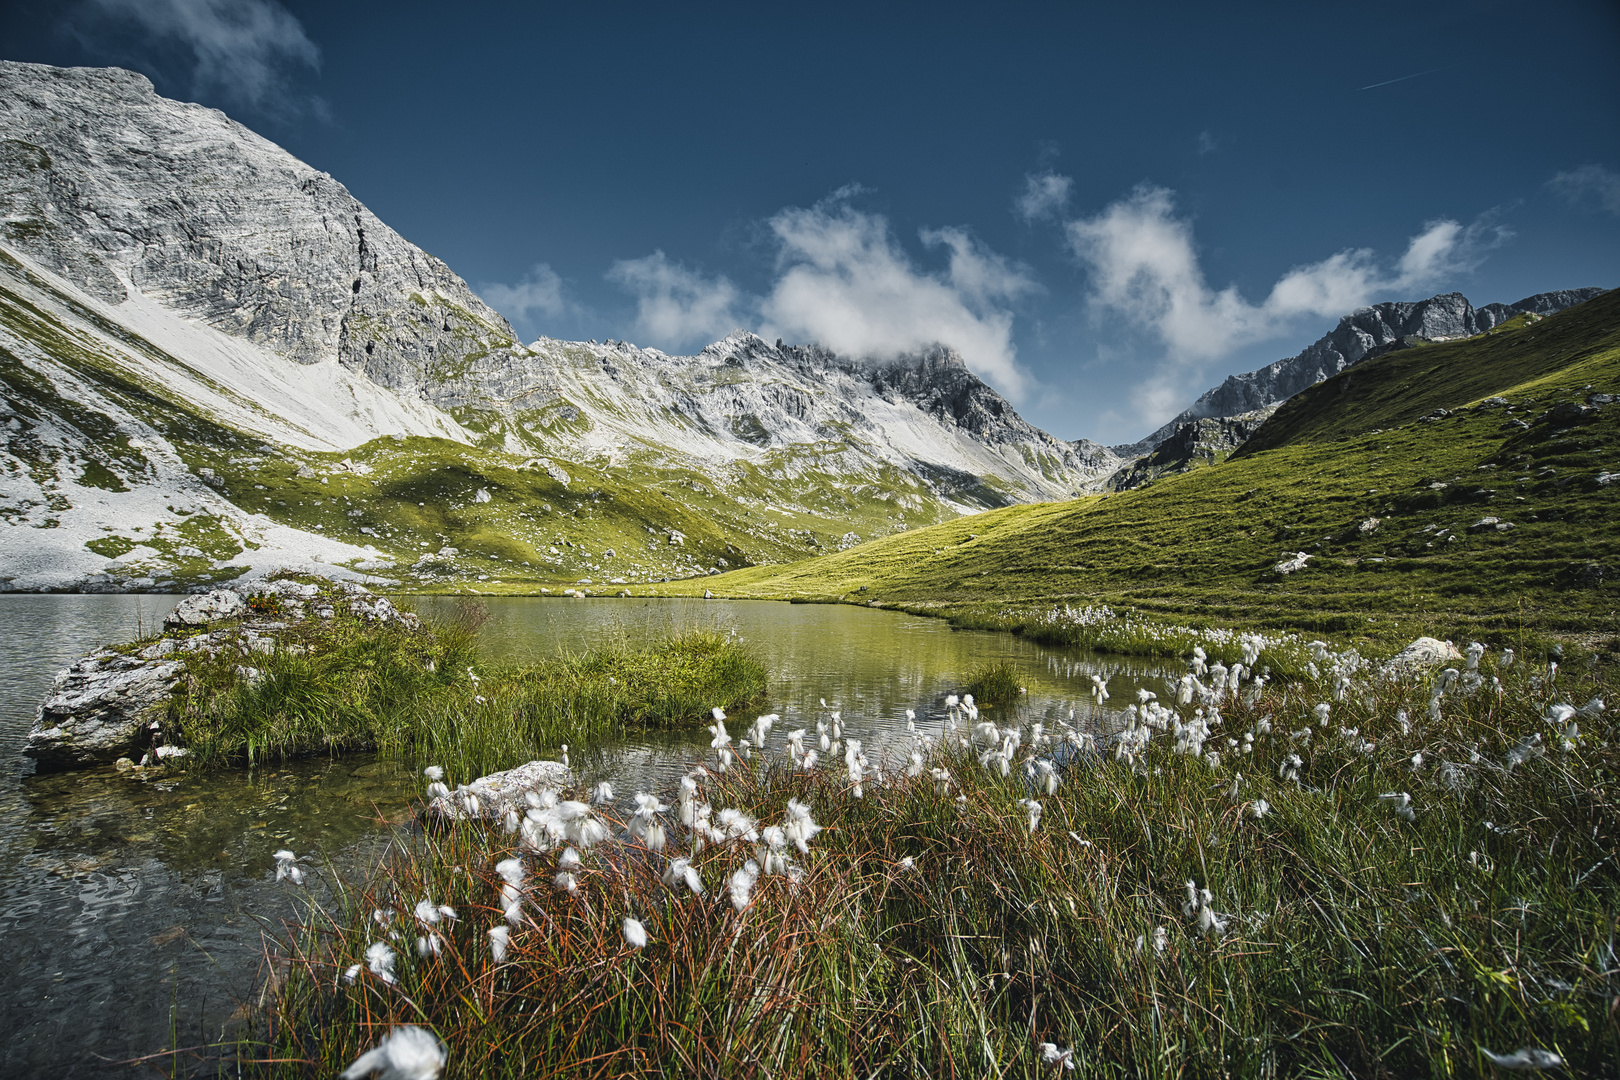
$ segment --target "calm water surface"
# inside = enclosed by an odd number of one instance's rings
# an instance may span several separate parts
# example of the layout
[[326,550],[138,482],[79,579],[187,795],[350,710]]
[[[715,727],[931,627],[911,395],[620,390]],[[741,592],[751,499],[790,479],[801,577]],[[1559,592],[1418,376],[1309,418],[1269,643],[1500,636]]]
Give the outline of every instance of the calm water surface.
[[[0,595],[0,814],[0,942],[7,976],[0,984],[0,1077],[157,1076],[152,1066],[121,1064],[165,1048],[198,1046],[219,1039],[250,1006],[268,936],[325,896],[333,874],[352,880],[381,858],[393,830],[407,826],[417,774],[361,754],[265,768],[141,780],[108,769],[34,777],[19,751],[56,671],[98,644],[131,639],[160,620],[176,598],[159,596]],[[637,646],[683,630],[712,629],[734,634],[762,657],[770,672],[770,696],[761,709],[782,714],[777,736],[840,709],[847,734],[863,740],[875,761],[887,748],[898,754],[906,708],[916,710],[920,730],[937,731],[945,698],[980,664],[1005,659],[1017,665],[1028,693],[1019,710],[1023,718],[1107,724],[1089,708],[1090,675],[1105,674],[1116,701],[1126,701],[1138,685],[1163,690],[1161,668],[1040,646],[1006,634],[953,631],[943,622],[848,606],[684,600],[489,598],[483,649],[490,663],[539,658],[607,643]],[[666,787],[708,749],[706,732],[671,734],[571,750],[572,760],[588,780],[611,779],[623,799],[642,789]],[[272,852],[285,846],[313,859],[308,891],[274,882]],[[427,615],[455,601],[417,597],[413,605]]]

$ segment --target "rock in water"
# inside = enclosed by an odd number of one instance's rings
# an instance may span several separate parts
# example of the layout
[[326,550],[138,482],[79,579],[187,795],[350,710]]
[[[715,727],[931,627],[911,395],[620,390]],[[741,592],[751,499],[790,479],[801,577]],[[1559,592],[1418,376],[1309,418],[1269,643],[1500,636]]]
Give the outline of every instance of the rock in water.
[[136,741],[161,715],[184,668],[182,661],[166,659],[167,651],[148,649],[144,653],[158,652],[156,656],[126,655],[110,650],[96,651],[58,674],[53,691],[40,708],[23,753],[36,760],[39,771],[54,771],[112,763],[125,755],[138,756]]
[[[323,581],[319,584],[282,579],[186,597],[163,620],[169,630],[201,629],[219,621],[239,620],[232,625],[206,632],[158,639],[133,652],[107,648],[97,650],[58,673],[52,693],[40,707],[23,753],[36,760],[38,771],[56,771],[114,763],[125,756],[138,760],[154,748],[160,761],[184,756],[183,748],[155,745],[169,701],[185,668],[181,653],[212,655],[228,649],[235,655],[274,654],[277,636],[292,620],[332,618],[341,610],[374,626],[391,626],[414,633],[422,628],[416,615],[398,610],[387,598],[374,596],[356,583]],[[244,597],[258,597],[273,601],[274,615],[258,619]],[[263,677],[258,667],[238,666],[238,676],[249,684]]]

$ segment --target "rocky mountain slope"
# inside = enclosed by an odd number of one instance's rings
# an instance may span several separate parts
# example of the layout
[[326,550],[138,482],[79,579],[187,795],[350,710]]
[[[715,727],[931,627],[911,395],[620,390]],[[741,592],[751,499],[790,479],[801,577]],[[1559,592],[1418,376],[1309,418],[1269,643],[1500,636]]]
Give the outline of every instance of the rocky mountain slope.
[[443,264],[390,230],[340,184],[216,111],[158,97],[145,77],[115,69],[67,69],[0,61],[0,374],[8,432],[0,479],[0,584],[12,588],[160,588],[226,578],[316,559],[418,583],[455,580],[643,581],[801,555],[973,510],[1097,490],[1120,461],[1103,446],[1064,443],[1030,425],[944,349],[877,366],[738,333],[688,358],[618,343],[518,342],[508,325]]
[[1524,312],[1546,316],[1602,294],[1601,287],[1540,293],[1512,304],[1492,303],[1475,309],[1461,293],[1449,293],[1414,302],[1387,302],[1363,308],[1343,317],[1335,329],[1295,355],[1250,372],[1230,376],[1198,398],[1190,407],[1141,441],[1110,448],[1124,459],[1134,459],[1153,452],[1191,421],[1243,417],[1279,403],[1369,357],[1379,355],[1402,342],[1445,342],[1480,334]]

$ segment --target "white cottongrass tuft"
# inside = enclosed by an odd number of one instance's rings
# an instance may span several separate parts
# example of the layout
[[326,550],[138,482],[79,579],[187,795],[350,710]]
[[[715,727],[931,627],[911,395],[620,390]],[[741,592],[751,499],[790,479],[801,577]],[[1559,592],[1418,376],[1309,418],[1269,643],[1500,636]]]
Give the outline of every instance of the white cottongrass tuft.
[[1482,1046],[1479,1048],[1482,1055],[1496,1067],[1513,1071],[1538,1071],[1562,1067],[1564,1063],[1560,1055],[1554,1052],[1539,1048],[1523,1048],[1511,1054],[1497,1054]]
[[808,853],[808,842],[824,828],[813,821],[809,806],[795,799],[790,799],[787,805],[782,829],[785,837],[803,854]]
[[1073,1059],[1074,1051],[1072,1047],[1060,1050],[1055,1044],[1043,1041],[1040,1045],[1041,1060],[1042,1064],[1050,1068],[1060,1070],[1064,1069],[1071,1070],[1077,1069]]
[[510,928],[506,926],[496,926],[487,931],[490,944],[492,958],[496,964],[505,962],[509,942]]
[[728,886],[731,902],[734,908],[741,913],[748,905],[751,898],[751,891],[759,876],[759,867],[753,860],[749,860],[738,870],[731,875]]
[[1038,827],[1042,814],[1043,808],[1041,803],[1031,799],[1020,799],[1017,804],[1026,811],[1028,815],[1029,832],[1032,834]]
[[340,1076],[340,1080],[358,1080],[376,1073],[381,1080],[437,1080],[447,1062],[448,1052],[443,1043],[429,1032],[417,1026],[408,1025],[394,1028],[372,1049],[360,1055]]
[[1377,798],[1388,805],[1396,815],[1406,821],[1411,822],[1415,820],[1415,811],[1411,805],[1411,795],[1405,791],[1396,793],[1382,793]]
[[394,969],[397,954],[384,942],[377,941],[369,944],[365,954],[368,969],[377,977],[386,983],[393,984],[396,980]]
[[436,765],[432,765],[423,769],[423,774],[429,781],[436,782],[443,782],[445,774],[443,768]]
[[648,942],[648,936],[644,926],[640,921],[632,917],[625,917],[623,925],[623,935],[627,943],[632,947],[638,949],[644,948]]
[[294,885],[302,885],[304,880],[303,872],[296,864],[297,857],[293,851],[283,849],[275,852],[274,857],[276,864],[276,880],[280,881],[284,879],[291,880]]
[[689,859],[683,857],[672,860],[666,867],[660,878],[666,886],[672,889],[677,888],[684,883],[694,895],[702,895],[705,891],[698,871],[691,863]]

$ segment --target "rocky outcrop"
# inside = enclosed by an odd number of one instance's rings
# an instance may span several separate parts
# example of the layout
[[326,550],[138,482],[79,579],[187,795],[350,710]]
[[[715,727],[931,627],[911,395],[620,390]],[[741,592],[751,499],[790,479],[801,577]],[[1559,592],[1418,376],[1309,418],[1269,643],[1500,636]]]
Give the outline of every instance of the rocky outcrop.
[[74,663],[57,675],[51,694],[41,706],[23,752],[36,760],[39,771],[54,771],[112,763],[125,756],[141,757],[152,744],[147,736],[159,723],[185,665],[173,656],[172,642],[159,642],[133,655],[101,649]]
[[1173,434],[1150,453],[1118,470],[1107,482],[1106,489],[1113,491],[1122,491],[1140,487],[1163,476],[1187,471],[1199,465],[1213,464],[1224,459],[1251,437],[1277,407],[1269,406],[1240,416],[1196,419],[1182,423]]
[[188,597],[164,618],[168,631],[184,636],[166,636],[136,649],[102,648],[60,671],[28,734],[24,754],[36,760],[38,771],[55,771],[109,764],[126,757],[143,762],[178,757],[177,733],[168,731],[164,721],[170,701],[191,656],[210,657],[229,652],[241,658],[240,677],[251,682],[259,677],[254,658],[276,652],[281,633],[300,619],[333,619],[341,610],[379,626],[393,626],[413,631],[422,627],[415,615],[398,611],[387,598],[375,596],[354,583],[281,579]]
[[1372,355],[1378,355],[1401,342],[1430,342],[1454,340],[1482,333],[1524,312],[1544,316],[1588,300],[1606,291],[1600,287],[1540,293],[1512,304],[1492,303],[1475,309],[1461,293],[1441,294],[1422,301],[1383,303],[1363,308],[1343,317],[1336,328],[1297,354],[1251,372],[1233,375],[1199,397],[1191,407],[1139,442],[1111,448],[1124,458],[1146,455],[1176,434],[1183,424],[1203,418],[1233,417],[1279,403]]
[[451,790],[441,787],[434,791],[423,811],[423,816],[439,821],[469,820],[502,821],[509,812],[523,817],[529,808],[527,794],[549,791],[554,794],[573,784],[575,779],[569,767],[561,762],[536,760],[505,771],[493,773]]
[[1463,656],[1453,643],[1425,636],[1417,638],[1397,653],[1385,666],[1385,672],[1392,674],[1409,673],[1461,660]]

